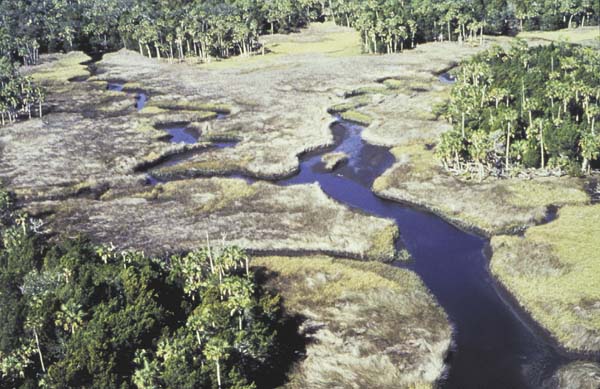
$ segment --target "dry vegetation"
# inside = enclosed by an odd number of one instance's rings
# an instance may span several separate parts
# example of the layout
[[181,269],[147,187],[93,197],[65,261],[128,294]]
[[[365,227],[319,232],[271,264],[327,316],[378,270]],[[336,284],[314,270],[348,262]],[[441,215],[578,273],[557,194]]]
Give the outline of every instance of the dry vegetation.
[[397,160],[396,164],[374,182],[373,189],[379,195],[386,198],[419,206],[436,213],[457,225],[489,235],[501,233],[514,233],[541,222],[547,218],[549,207],[570,204],[585,204],[589,202],[589,196],[585,193],[583,180],[570,177],[525,179],[490,179],[482,182],[468,181],[445,172],[430,149],[421,144],[394,147],[392,151]]
[[375,263],[367,263],[321,257],[292,258],[284,257],[255,258],[252,265],[266,271],[269,287],[282,294],[288,314],[303,316],[304,321],[301,327],[303,332],[309,339],[305,359],[299,362],[290,376],[289,388],[395,388],[432,387],[444,370],[443,358],[450,345],[451,331],[444,313],[416,275],[412,272]]
[[67,55],[52,55],[44,58],[44,64],[24,70],[48,89],[48,97],[44,108],[45,114],[43,118],[22,122],[3,128],[0,134],[0,175],[4,183],[23,199],[30,200],[65,197],[88,192],[99,193],[109,187],[140,185],[145,181],[144,176],[135,173],[137,166],[160,158],[165,155],[182,151],[185,147],[168,143],[158,140],[166,134],[151,128],[143,133],[137,130],[138,123],[130,116],[135,114],[134,96],[106,90],[106,82],[68,82],[74,77],[86,77],[90,74],[86,67],[79,63],[90,59],[85,54],[74,52]]
[[323,252],[359,258],[384,261],[394,259],[394,241],[398,236],[398,229],[392,221],[360,214],[336,203],[325,195],[317,184],[282,187],[262,182],[250,184],[240,179],[213,178],[178,181],[146,188],[108,191],[100,200],[86,199],[73,199],[56,202],[42,202],[30,205],[30,210],[35,213],[50,211],[54,213],[50,219],[55,230],[70,233],[86,232],[98,242],[113,243],[120,248],[137,248],[151,254],[160,254],[192,250],[205,242],[207,238],[239,246],[254,252]]
[[596,363],[586,362],[574,362],[562,367],[557,371],[549,385],[558,389],[596,389],[600,387],[600,365]]
[[583,207],[579,206],[568,206],[560,210],[556,220],[545,225],[530,228],[523,237],[496,236],[491,241],[493,253],[491,264],[491,270],[506,287],[514,294],[522,306],[566,348],[578,351],[596,353],[600,351],[600,281],[600,253],[598,239],[600,235],[600,205]]
[[[150,101],[165,96],[175,101],[181,100],[226,105],[232,113],[225,118],[202,125],[203,134],[214,139],[227,138],[241,140],[233,149],[213,150],[198,155],[170,170],[169,174],[177,176],[189,176],[197,174],[242,172],[256,177],[272,179],[284,177],[296,172],[299,164],[297,156],[303,152],[330,145],[333,140],[329,127],[332,119],[327,112],[329,108],[348,119],[367,124],[375,117],[359,107],[366,102],[357,97],[356,104],[343,98],[350,92],[361,93],[372,92],[372,88],[358,88],[364,85],[376,85],[378,89],[396,92],[376,81],[385,79],[409,77],[415,72],[431,83],[433,73],[439,72],[480,49],[466,45],[435,43],[422,45],[416,50],[394,55],[360,55],[360,41],[354,30],[325,23],[316,24],[299,34],[264,36],[269,53],[263,56],[226,60],[204,65],[172,64],[142,57],[135,52],[123,51],[107,55],[99,65],[102,72],[97,78],[104,80],[119,79],[128,81],[136,90],[143,89],[150,95]],[[404,130],[397,125],[405,111],[414,110],[416,105],[427,111],[420,98],[414,99],[409,95],[389,96],[389,101],[378,97],[368,98],[372,114],[390,115],[391,126],[374,121],[365,134],[373,133],[372,139],[399,138]],[[438,101],[443,92],[436,85],[426,97]],[[431,119],[431,113],[424,112],[422,118]],[[175,104],[175,108],[187,108]],[[417,132],[414,122],[413,133]]]
[[345,152],[333,152],[322,155],[322,162],[324,165],[324,169],[328,171],[332,171],[341,165],[347,162],[349,157]]

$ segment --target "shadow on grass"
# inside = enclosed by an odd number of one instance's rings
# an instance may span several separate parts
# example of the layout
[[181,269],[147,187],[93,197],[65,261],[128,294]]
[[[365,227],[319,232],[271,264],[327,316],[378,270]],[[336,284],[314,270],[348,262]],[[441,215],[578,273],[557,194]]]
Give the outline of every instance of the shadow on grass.
[[[285,302],[282,298],[280,305],[283,313],[283,317],[277,331],[277,353],[272,357],[270,366],[263,369],[260,375],[253,378],[258,388],[275,388],[280,387],[287,382],[288,376],[292,371],[294,366],[306,357],[306,349],[312,329],[309,331],[299,331],[306,318],[302,315],[296,314],[290,314],[285,307]],[[256,283],[262,286],[268,285],[270,280],[277,278],[279,274],[264,267],[253,267]]]

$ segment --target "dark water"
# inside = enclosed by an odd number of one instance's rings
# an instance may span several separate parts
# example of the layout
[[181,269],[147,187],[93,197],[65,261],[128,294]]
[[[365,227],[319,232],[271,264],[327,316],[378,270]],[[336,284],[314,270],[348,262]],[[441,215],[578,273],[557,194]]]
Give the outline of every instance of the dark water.
[[452,75],[449,73],[442,73],[438,78],[440,82],[447,84],[454,84],[456,81],[456,77]]
[[189,128],[183,127],[169,127],[164,130],[168,132],[171,137],[170,141],[173,143],[177,143],[192,144],[197,143],[198,139],[200,135],[198,131]]
[[123,84],[115,83],[108,83],[107,85],[107,89],[111,91],[119,91],[119,92],[123,90],[124,85]]
[[136,109],[139,111],[143,109],[148,99],[147,95],[144,93],[139,93],[136,97]]
[[397,265],[417,272],[449,316],[455,330],[455,345],[448,358],[449,374],[440,386],[446,388],[539,388],[558,366],[572,359],[561,354],[553,342],[519,309],[514,309],[509,297],[497,288],[488,271],[488,262],[483,252],[487,243],[485,239],[458,229],[434,215],[378,198],[371,190],[372,181],[393,164],[394,158],[386,148],[370,145],[362,141],[359,127],[344,123],[335,123],[332,128],[338,142],[337,151],[344,151],[350,155],[348,164],[331,173],[325,172],[320,161],[321,154],[308,155],[302,162],[299,175],[279,182],[284,185],[318,182],[328,195],[338,201],[373,215],[394,219],[401,230],[402,242],[415,259],[411,263]]

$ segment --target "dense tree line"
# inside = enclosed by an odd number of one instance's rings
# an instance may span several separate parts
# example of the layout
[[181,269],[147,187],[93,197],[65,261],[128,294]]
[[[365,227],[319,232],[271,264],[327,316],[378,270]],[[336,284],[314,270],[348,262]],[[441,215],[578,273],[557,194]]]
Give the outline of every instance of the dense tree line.
[[581,26],[592,23],[597,24],[600,10],[600,0],[488,0],[406,0],[402,1],[386,0],[330,0],[330,7],[326,10],[337,23],[355,27],[361,34],[365,51],[370,52],[397,52],[408,46],[412,47],[418,42],[438,40],[459,41],[474,40],[486,33],[491,34],[504,34],[526,29],[538,29],[551,30],[568,27]]
[[262,291],[249,268],[248,257],[241,249],[223,247],[202,249],[166,261],[149,258],[138,252],[118,252],[110,247],[97,247],[82,239],[70,239],[57,244],[49,243],[41,232],[42,224],[15,210],[11,196],[0,192],[0,315],[4,321],[0,329],[0,387],[52,387],[153,388],[158,387],[253,388],[256,377],[269,372],[269,367],[278,354],[276,335],[281,316],[278,297]]
[[40,118],[42,115],[42,104],[44,100],[44,92],[42,88],[34,84],[29,77],[21,76],[10,59],[3,56],[0,60],[0,125],[4,126],[5,124],[15,122],[21,115],[30,118],[35,112]]
[[258,47],[258,38],[261,34],[290,31],[313,20],[331,19],[338,23],[356,28],[360,32],[366,52],[395,52],[423,41],[442,40],[463,41],[475,38],[483,33],[502,34],[521,29],[553,29],[598,23],[600,0],[479,0],[402,0],[195,0],[0,0],[0,54],[21,60],[25,64],[37,63],[39,52],[79,49],[90,51],[106,51],[125,47],[137,50],[144,55],[171,59],[192,56],[207,60],[211,57],[226,57],[237,54],[248,55]]
[[508,171],[515,168],[548,168],[573,172],[578,171],[589,172],[592,164],[600,155],[600,135],[597,129],[597,123],[600,118],[600,53],[590,48],[563,44],[543,47],[528,48],[526,42],[518,41],[510,50],[504,50],[497,47],[474,57],[463,64],[457,74],[457,82],[453,89],[448,114],[454,126],[453,130],[443,135],[437,150],[446,167],[463,171],[474,165],[481,176],[486,171]]
[[18,58],[25,64],[36,63],[40,50],[49,51],[78,49],[104,51],[125,47],[137,50],[144,55],[165,58],[180,58],[193,56],[208,60],[210,56],[226,57],[237,54],[247,55],[256,48],[259,34],[291,30],[307,23],[322,14],[321,2],[314,0],[271,0],[267,1],[249,0],[25,0],[0,0],[0,53]]

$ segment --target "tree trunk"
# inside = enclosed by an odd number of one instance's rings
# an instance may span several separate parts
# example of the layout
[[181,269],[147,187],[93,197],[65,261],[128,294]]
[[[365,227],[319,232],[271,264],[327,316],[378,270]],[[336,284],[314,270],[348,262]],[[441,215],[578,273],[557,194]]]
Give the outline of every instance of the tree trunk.
[[40,346],[38,335],[36,330],[33,330],[33,332],[37,348],[42,369],[42,370],[45,374],[46,371],[44,363],[43,357]]
[[484,41],[484,28],[482,23],[481,29],[480,40],[480,44],[483,45]]
[[218,359],[216,360],[217,376],[218,388],[221,389],[221,383],[220,368],[220,364]]
[[505,161],[506,169],[508,170],[510,166],[509,163],[510,163],[509,159],[510,145],[510,141],[511,125],[509,121],[507,128],[507,133],[506,152]]
[[545,167],[544,143],[543,132],[543,127],[544,126],[540,125],[540,141],[541,159],[541,168],[544,169]]

